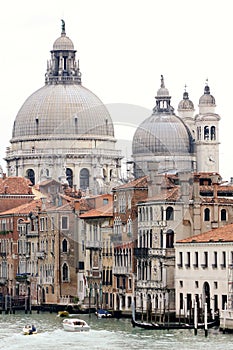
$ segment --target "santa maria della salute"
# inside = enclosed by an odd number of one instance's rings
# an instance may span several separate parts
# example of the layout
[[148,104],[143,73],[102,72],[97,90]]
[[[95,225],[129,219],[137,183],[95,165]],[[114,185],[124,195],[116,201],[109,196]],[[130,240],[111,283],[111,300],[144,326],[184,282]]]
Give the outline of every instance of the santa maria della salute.
[[61,35],[53,43],[45,74],[45,85],[30,95],[18,111],[12,129],[12,136],[5,155],[6,173],[0,172],[0,309],[8,312],[21,305],[27,311],[33,309],[64,310],[88,312],[104,307],[114,313],[125,315],[131,314],[133,301],[137,312],[141,312],[149,320],[170,317],[193,317],[194,300],[198,306],[199,315],[203,314],[206,304],[209,317],[225,308],[233,309],[233,290],[230,286],[233,282],[233,182],[223,182],[219,165],[219,124],[221,119],[215,110],[216,104],[207,80],[204,84],[196,110],[185,88],[176,112],[163,75],[159,76],[154,108],[136,129],[132,141],[132,154],[128,163],[127,176],[122,176],[122,160],[127,157],[117,146],[112,117],[103,102],[91,91],[82,85],[81,63],[71,39],[67,36],[65,23],[62,19]]

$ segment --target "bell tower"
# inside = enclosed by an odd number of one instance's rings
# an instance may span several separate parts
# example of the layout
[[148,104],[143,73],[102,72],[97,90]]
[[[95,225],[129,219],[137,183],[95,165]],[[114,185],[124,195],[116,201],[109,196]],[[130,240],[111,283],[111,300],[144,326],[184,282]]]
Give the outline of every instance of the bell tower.
[[195,115],[196,135],[196,144],[197,166],[197,172],[219,172],[219,126],[220,116],[215,113],[215,98],[210,94],[210,90],[207,79],[204,90],[204,94],[200,97],[199,102],[199,114]]

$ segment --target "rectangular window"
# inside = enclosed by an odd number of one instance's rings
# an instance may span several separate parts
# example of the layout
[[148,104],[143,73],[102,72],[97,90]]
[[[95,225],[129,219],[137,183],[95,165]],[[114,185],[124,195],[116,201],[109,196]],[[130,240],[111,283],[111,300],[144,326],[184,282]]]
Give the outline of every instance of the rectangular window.
[[190,293],[187,293],[187,310],[191,310],[192,308],[192,298]]
[[218,309],[218,295],[214,295],[214,311],[217,311]]
[[183,253],[181,252],[179,252],[179,260],[178,267],[181,267],[179,268],[183,267]]
[[48,219],[49,218],[45,217],[45,230],[48,231]]
[[214,261],[212,265],[213,268],[217,268],[217,253],[215,250],[214,255]]
[[62,216],[61,219],[61,229],[63,230],[67,230],[68,228],[68,217],[66,216]]
[[44,231],[45,227],[45,220],[43,216],[41,219],[40,217],[40,230],[43,231]]
[[196,268],[197,268],[199,264],[198,257],[198,252],[195,252],[194,255],[194,265],[192,265]]
[[186,268],[190,268],[190,252],[187,252],[187,257]]
[[233,251],[231,251],[230,256],[230,264],[232,268],[233,266]]
[[54,217],[51,217],[51,230],[54,230],[55,226],[55,222]]
[[222,295],[222,310],[224,310],[225,309],[225,305],[227,305],[227,295]]
[[183,293],[180,293],[179,297],[180,296],[179,300],[180,298],[180,310],[184,309],[183,308]]
[[204,254],[203,261],[204,259],[202,266],[202,268],[207,268],[208,266],[208,252],[205,251]]
[[224,250],[222,253],[222,262],[221,267],[225,269],[226,267],[226,253]]

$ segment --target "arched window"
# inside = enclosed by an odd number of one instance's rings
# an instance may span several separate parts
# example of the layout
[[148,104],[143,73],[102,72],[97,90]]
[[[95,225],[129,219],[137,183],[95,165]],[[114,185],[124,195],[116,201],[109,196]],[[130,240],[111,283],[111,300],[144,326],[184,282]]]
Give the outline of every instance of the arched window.
[[32,185],[35,185],[35,173],[33,169],[28,169],[27,172],[27,178],[31,181]]
[[85,168],[83,168],[80,172],[80,188],[84,190],[88,188],[89,186],[89,170]]
[[210,221],[210,212],[209,208],[206,208],[204,211],[204,221]]
[[216,140],[216,130],[215,126],[211,126],[211,140]]
[[66,178],[68,182],[70,187],[73,187],[73,171],[69,168],[67,168],[66,171]]
[[174,246],[174,231],[172,230],[168,230],[166,234],[166,248],[173,248]]
[[63,282],[68,282],[68,278],[69,280],[68,275],[68,266],[65,262],[62,268],[62,278]]
[[201,140],[201,127],[198,127],[197,130],[197,139],[200,140]]
[[223,209],[221,211],[221,221],[226,221],[227,217],[226,219],[226,211],[227,210]]
[[174,220],[174,211],[172,207],[168,207],[166,210],[166,219],[167,221],[172,220]]
[[68,244],[66,239],[65,238],[62,242],[62,252],[67,253],[68,249]]
[[209,138],[210,135],[209,134],[209,126],[205,126],[204,129],[204,140],[209,140],[210,136]]

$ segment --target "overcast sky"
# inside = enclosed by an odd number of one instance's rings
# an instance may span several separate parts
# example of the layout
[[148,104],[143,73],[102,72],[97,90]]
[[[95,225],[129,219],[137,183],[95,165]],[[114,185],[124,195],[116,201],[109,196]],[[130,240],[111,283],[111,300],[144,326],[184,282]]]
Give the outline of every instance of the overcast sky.
[[[117,110],[127,103],[132,111],[127,119],[113,112],[113,122],[118,125],[117,138],[121,125],[125,131],[128,125],[136,126],[149,114],[155,104],[154,98],[160,85],[160,75],[164,74],[165,84],[172,97],[171,103],[177,113],[177,106],[182,97],[185,85],[198,114],[198,100],[203,93],[206,79],[209,83],[211,94],[215,97],[217,106],[216,111],[221,116],[220,129],[220,173],[224,180],[229,180],[233,173],[231,150],[233,144],[232,131],[232,103],[233,59],[232,40],[233,26],[231,6],[231,0],[185,0],[61,0],[19,0],[10,0],[1,5],[1,40],[0,63],[1,70],[0,119],[0,164],[5,167],[3,158],[10,139],[14,120],[21,106],[29,95],[44,85],[44,80],[47,64],[54,41],[61,35],[61,19],[65,20],[67,36],[73,41],[79,59],[83,85],[96,94],[111,109]],[[120,132],[122,138],[130,139],[133,133],[129,131],[124,137]]]

